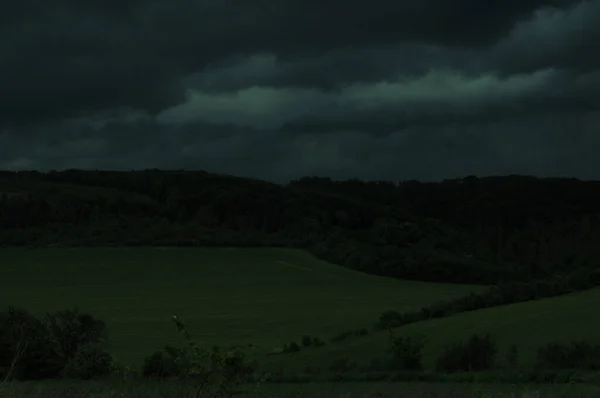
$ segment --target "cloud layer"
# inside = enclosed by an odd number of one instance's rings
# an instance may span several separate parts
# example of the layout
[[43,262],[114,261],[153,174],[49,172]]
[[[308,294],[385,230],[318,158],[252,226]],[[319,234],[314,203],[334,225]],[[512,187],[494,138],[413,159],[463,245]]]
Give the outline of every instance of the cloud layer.
[[600,0],[460,1],[304,1],[179,0],[166,3],[147,0],[78,2],[65,0],[41,3],[33,0],[13,1],[0,19],[0,168],[19,169],[103,168],[118,169],[153,168],[189,168],[251,176],[280,181],[310,174],[377,179],[441,179],[461,176],[516,173],[600,178],[600,163],[595,155],[600,146]]

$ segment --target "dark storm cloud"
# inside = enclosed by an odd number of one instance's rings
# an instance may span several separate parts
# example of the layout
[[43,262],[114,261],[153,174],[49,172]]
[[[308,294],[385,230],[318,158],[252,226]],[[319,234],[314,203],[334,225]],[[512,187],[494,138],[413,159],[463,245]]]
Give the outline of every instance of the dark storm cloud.
[[[16,126],[58,119],[113,108],[132,108],[155,112],[181,101],[184,92],[181,79],[207,66],[231,57],[266,52],[277,54],[285,61],[323,53],[333,48],[375,46],[406,42],[414,42],[467,47],[492,43],[507,33],[515,21],[527,18],[536,9],[545,4],[568,5],[568,0],[546,0],[496,1],[464,0],[460,1],[432,0],[417,2],[382,0],[355,2],[328,0],[310,2],[294,0],[272,2],[260,1],[204,1],[182,0],[169,2],[141,1],[77,2],[73,0],[42,2],[30,0],[8,2],[3,11],[3,27],[0,31],[0,86],[3,90],[0,100],[0,119],[6,125]],[[291,74],[310,81],[310,71],[297,70]],[[379,73],[376,67],[369,73]]]
[[500,40],[488,57],[489,67],[507,75],[512,73],[527,72],[548,67],[561,68],[583,73],[600,68],[600,1],[588,1],[580,2],[564,10],[547,8],[536,11],[531,20],[522,21],[514,26],[508,35]]
[[378,82],[399,77],[399,74],[417,77],[435,68],[457,68],[463,72],[480,73],[480,62],[474,61],[480,53],[469,49],[449,49],[441,46],[410,43],[394,45],[333,49],[328,52],[292,60],[283,60],[272,54],[256,54],[252,56],[235,58],[210,66],[186,79],[186,85],[207,92],[234,91],[255,85],[261,86],[303,88],[311,87],[327,90],[335,90],[356,82]]
[[57,8],[47,14],[32,17],[4,29],[0,38],[0,85],[2,92],[0,99],[0,120],[9,125],[18,126],[54,120],[114,108],[129,107],[157,111],[182,99],[181,88],[177,86],[174,64],[171,60],[158,57],[152,49],[136,46],[139,36],[124,20],[117,20],[102,14],[92,15],[79,13],[75,10]]
[[436,179],[478,174],[526,173],[600,178],[600,164],[595,153],[600,147],[600,50],[600,1],[535,1],[426,0],[419,2],[373,0],[368,2],[283,0],[279,1],[218,0],[128,1],[21,0],[0,16],[0,169],[102,168],[127,170],[134,168],[191,168],[283,181],[309,174],[328,175],[337,178]]
[[357,82],[334,91],[325,91],[312,88],[279,88],[253,87],[231,92],[218,93],[192,90],[186,103],[163,112],[159,117],[172,122],[185,122],[195,120],[209,120],[214,123],[231,122],[231,115],[235,115],[235,124],[244,125],[283,127],[286,131],[300,134],[309,133],[323,133],[342,130],[356,130],[376,134],[385,134],[415,126],[437,129],[444,126],[466,124],[483,126],[500,121],[517,120],[557,113],[576,113],[600,108],[600,73],[579,75],[569,71],[549,69],[503,77],[488,72],[477,75],[457,72],[450,69],[438,69],[419,76],[409,76],[399,77],[392,81],[368,82]]
[[212,65],[198,74],[189,77],[187,83],[203,91],[233,91],[254,85],[264,85],[276,87],[313,87],[332,90],[357,82],[376,82],[404,77],[418,77],[438,68],[459,70],[463,74],[475,75],[491,71],[503,77],[552,68],[576,75],[600,68],[600,0],[579,2],[563,8],[542,7],[516,22],[493,44],[486,47],[468,46],[460,48],[434,43],[425,44],[421,41],[398,40],[394,43],[333,49],[323,53],[306,55],[302,58],[289,60],[272,54],[257,54],[251,57],[239,57]]

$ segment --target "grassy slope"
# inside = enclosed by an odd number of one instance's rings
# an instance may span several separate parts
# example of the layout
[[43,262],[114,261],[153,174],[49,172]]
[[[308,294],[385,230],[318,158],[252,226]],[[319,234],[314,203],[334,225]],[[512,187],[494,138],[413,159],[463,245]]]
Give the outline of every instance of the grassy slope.
[[[597,315],[600,307],[600,288],[591,290],[558,297],[515,304],[458,314],[451,317],[415,323],[395,330],[395,335],[425,336],[427,342],[424,351],[425,365],[430,369],[434,367],[435,359],[447,344],[465,339],[474,333],[490,333],[497,339],[499,352],[498,359],[502,365],[505,360],[507,351],[512,344],[516,344],[519,349],[521,366],[529,367],[534,364],[537,348],[545,343],[558,340],[568,342],[575,339],[584,339],[600,344],[600,319]],[[386,330],[357,340],[291,354],[278,358],[285,369],[301,370],[303,366],[310,364],[328,367],[335,358],[347,357],[365,363],[375,357],[381,357],[389,345],[389,334]]]
[[253,343],[265,350],[269,350],[306,333],[326,338],[341,331],[371,325],[380,313],[386,309],[411,310],[482,288],[474,286],[434,284],[396,280],[359,273],[321,261],[300,250],[276,249],[186,249],[130,248],[120,249],[52,248],[48,249],[0,249],[0,308],[10,305],[22,306],[38,314],[75,306],[97,315],[108,323],[110,348],[118,358],[133,365],[138,365],[142,358],[170,341],[179,341],[170,317],[176,314],[187,323],[191,332],[203,344],[219,344]]

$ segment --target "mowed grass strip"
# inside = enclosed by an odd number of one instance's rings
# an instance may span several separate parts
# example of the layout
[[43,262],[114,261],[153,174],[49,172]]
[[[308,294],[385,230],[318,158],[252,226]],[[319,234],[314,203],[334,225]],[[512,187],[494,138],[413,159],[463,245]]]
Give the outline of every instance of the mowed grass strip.
[[[434,368],[436,359],[447,345],[465,340],[475,333],[490,333],[496,340],[499,352],[497,358],[500,365],[507,366],[506,355],[512,344],[518,346],[520,367],[531,369],[535,363],[538,346],[555,341],[567,342],[583,339],[600,345],[600,317],[597,312],[600,307],[600,287],[590,290],[556,297],[457,314],[449,317],[415,323],[394,330],[394,336],[405,336],[424,337],[426,342],[423,352],[424,356],[424,364],[430,371]],[[345,357],[365,364],[374,358],[382,358],[389,346],[390,336],[387,330],[352,341],[344,341],[339,344],[321,347],[284,356],[278,359],[283,368],[298,371],[309,365],[320,365],[327,368],[334,359]]]
[[[251,385],[246,387],[249,392],[248,398],[597,398],[600,393],[600,387],[592,385],[525,385],[458,383],[367,383],[338,382],[330,383],[263,384],[257,388]],[[184,391],[179,383],[164,381],[157,382],[149,381],[134,382],[78,381],[65,381],[59,380],[12,383],[6,385],[4,391],[6,397],[17,398],[95,397],[100,398],[108,398],[118,396],[126,398],[156,398],[190,396],[195,396],[196,392],[190,389]]]
[[81,310],[91,312],[107,322],[109,330],[109,348],[117,358],[128,364],[139,366],[143,358],[168,343],[180,341],[170,318],[175,314],[185,321],[193,336],[203,345],[255,344],[260,350],[267,352],[293,339],[298,341],[304,333],[324,338],[349,329],[370,326],[385,309],[410,310],[486,288],[479,286],[410,282],[368,275],[318,260],[304,251],[291,249],[107,248],[62,248],[30,249],[0,248],[0,307],[11,305],[24,307],[36,314],[78,306]]

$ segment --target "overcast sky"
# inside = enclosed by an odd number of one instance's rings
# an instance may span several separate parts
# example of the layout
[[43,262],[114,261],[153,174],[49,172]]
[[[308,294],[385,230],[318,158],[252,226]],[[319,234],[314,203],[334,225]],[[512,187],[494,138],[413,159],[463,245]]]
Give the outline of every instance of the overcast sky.
[[141,169],[146,168],[195,169],[261,178],[281,182],[309,174],[340,178],[437,180],[472,175],[526,174],[600,179],[600,0],[367,0],[5,0],[0,15],[0,169]]

